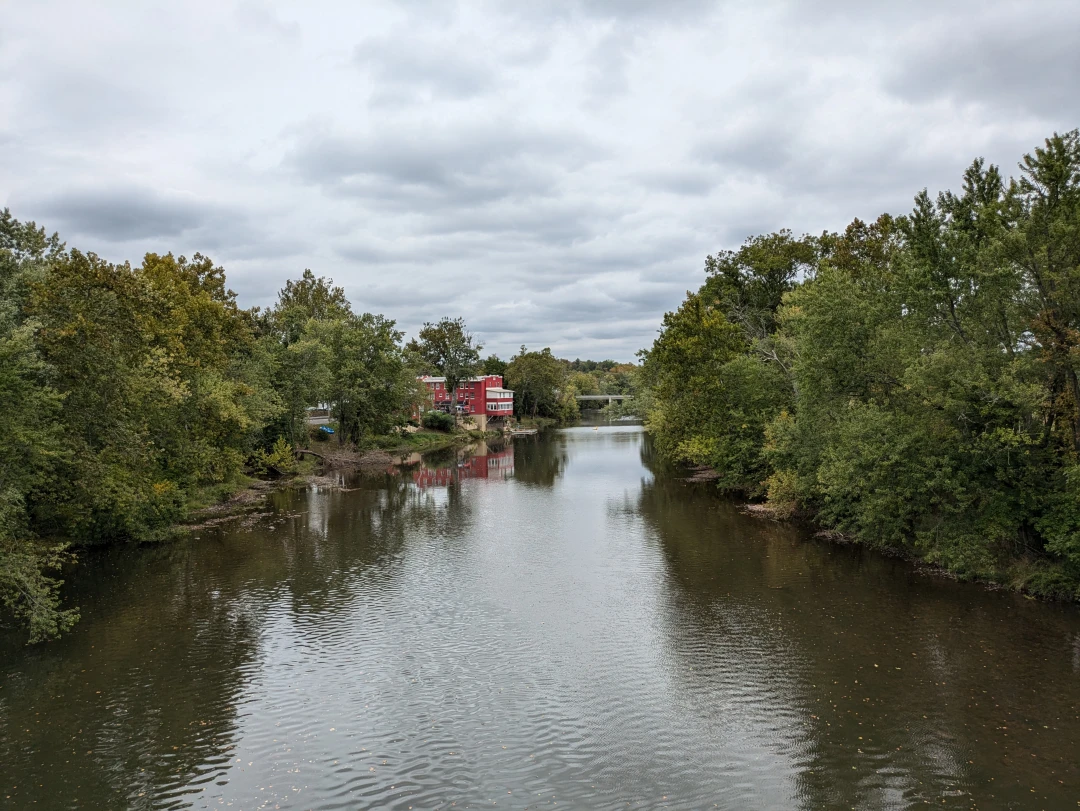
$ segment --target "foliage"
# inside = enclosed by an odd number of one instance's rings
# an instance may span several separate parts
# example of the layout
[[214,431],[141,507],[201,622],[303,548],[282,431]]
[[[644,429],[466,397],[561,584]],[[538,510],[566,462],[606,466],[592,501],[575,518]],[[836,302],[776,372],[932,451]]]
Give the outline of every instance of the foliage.
[[497,356],[493,354],[484,359],[481,364],[479,370],[481,375],[496,375],[505,377],[508,363]]
[[328,322],[312,322],[313,333],[326,348],[328,355],[328,395],[338,426],[337,435],[339,444],[349,441],[359,444],[369,435],[386,433],[393,426],[403,424],[416,392],[415,371],[407,362],[400,345],[402,333],[394,327],[396,323],[381,316],[366,313]]
[[262,475],[270,474],[283,475],[294,472],[296,468],[296,455],[293,448],[284,437],[278,437],[269,451],[259,448],[252,454],[251,465],[254,471]]
[[322,277],[316,277],[310,269],[305,269],[300,279],[287,281],[285,287],[279,291],[278,300],[271,316],[272,327],[284,343],[288,344],[301,339],[305,333],[310,321],[337,321],[345,319],[353,313],[343,288],[333,285],[333,280]]
[[454,416],[445,412],[434,410],[425,413],[421,421],[424,428],[446,432],[450,432],[454,430],[456,421]]
[[566,363],[555,357],[549,347],[539,351],[530,351],[523,345],[520,352],[512,358],[507,368],[506,383],[515,393],[515,413],[535,418],[539,416],[554,418],[564,423],[577,418],[577,401],[573,398],[576,393],[569,381]]
[[1010,181],[979,159],[965,172],[959,193],[918,194],[910,215],[853,223],[842,233],[794,239],[788,231],[754,238],[738,250],[707,259],[705,285],[665,319],[659,338],[645,355],[641,381],[649,390],[648,424],[666,457],[714,466],[723,487],[766,498],[783,515],[805,510],[821,524],[873,545],[895,549],[936,562],[961,575],[1001,579],[1010,567],[1033,573],[1022,582],[1051,594],[1080,593],[1080,384],[1080,134],[1053,135],[1021,163],[1021,177]]
[[482,348],[468,330],[463,319],[444,318],[437,323],[426,322],[419,332],[418,339],[410,342],[409,349],[416,354],[429,373],[433,371],[444,377],[447,389],[451,394],[451,405],[456,409],[458,388],[461,383],[476,375],[480,368],[479,352]]
[[267,313],[240,309],[220,267],[205,257],[147,253],[139,266],[110,263],[93,254],[71,250],[33,223],[20,223],[6,209],[0,215],[0,399],[5,407],[0,413],[0,604],[28,629],[33,642],[70,628],[78,613],[62,605],[56,571],[74,558],[68,549],[89,544],[157,540],[201,497],[239,479],[246,462],[258,472],[293,470],[293,448],[309,440],[305,409],[329,401],[338,422],[340,440],[358,442],[402,423],[424,396],[416,381],[416,370],[392,321],[373,314],[354,315],[342,289],[308,271],[281,289],[276,306]]

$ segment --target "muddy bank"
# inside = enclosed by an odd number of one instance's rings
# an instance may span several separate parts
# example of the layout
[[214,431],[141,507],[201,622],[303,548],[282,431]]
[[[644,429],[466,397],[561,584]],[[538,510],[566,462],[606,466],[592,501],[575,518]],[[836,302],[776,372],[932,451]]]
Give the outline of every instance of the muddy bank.
[[298,451],[298,455],[310,456],[318,460],[321,466],[326,469],[375,469],[384,468],[394,463],[394,457],[388,452],[380,449],[361,451],[344,447],[314,451],[305,449]]

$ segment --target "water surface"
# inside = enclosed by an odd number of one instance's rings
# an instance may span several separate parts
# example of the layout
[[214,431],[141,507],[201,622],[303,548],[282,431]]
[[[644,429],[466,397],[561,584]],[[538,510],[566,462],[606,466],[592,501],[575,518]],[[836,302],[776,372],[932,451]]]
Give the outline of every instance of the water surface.
[[178,543],[102,554],[85,562],[69,592],[84,618],[73,634],[56,644],[28,649],[0,636],[0,806],[20,809],[223,808],[247,809],[616,808],[1075,808],[1080,802],[1080,615],[1074,610],[920,574],[903,562],[816,541],[795,529],[744,516],[706,485],[688,484],[656,464],[639,426],[617,425],[571,429],[462,453],[438,453],[375,477],[342,480],[343,489],[280,492],[263,512]]

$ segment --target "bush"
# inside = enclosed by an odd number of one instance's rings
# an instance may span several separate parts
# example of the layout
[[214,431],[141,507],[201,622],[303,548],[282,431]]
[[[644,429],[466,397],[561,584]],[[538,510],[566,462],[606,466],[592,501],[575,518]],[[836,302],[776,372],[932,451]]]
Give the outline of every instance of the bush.
[[440,411],[429,411],[423,416],[422,423],[424,427],[430,430],[449,432],[455,428],[456,422],[455,418],[450,414]]
[[265,475],[269,473],[275,473],[281,475],[294,472],[296,467],[294,449],[283,437],[279,437],[269,452],[262,449],[257,450],[251,457],[251,463],[254,470],[261,475]]

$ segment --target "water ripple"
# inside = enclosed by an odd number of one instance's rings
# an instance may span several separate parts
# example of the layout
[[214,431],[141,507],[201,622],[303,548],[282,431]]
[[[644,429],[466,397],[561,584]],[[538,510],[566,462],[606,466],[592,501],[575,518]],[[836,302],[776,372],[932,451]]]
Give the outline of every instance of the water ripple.
[[412,809],[449,808],[902,808],[926,802],[945,808],[1075,806],[1077,790],[1080,622],[1075,614],[919,579],[895,562],[807,542],[796,531],[742,517],[707,490],[649,471],[640,429],[571,430],[491,451],[498,464],[462,464],[451,452],[430,475],[395,475],[347,482],[348,489],[282,493],[264,523],[125,558],[109,553],[88,568],[83,625],[59,646],[0,656],[0,806],[58,808]]

